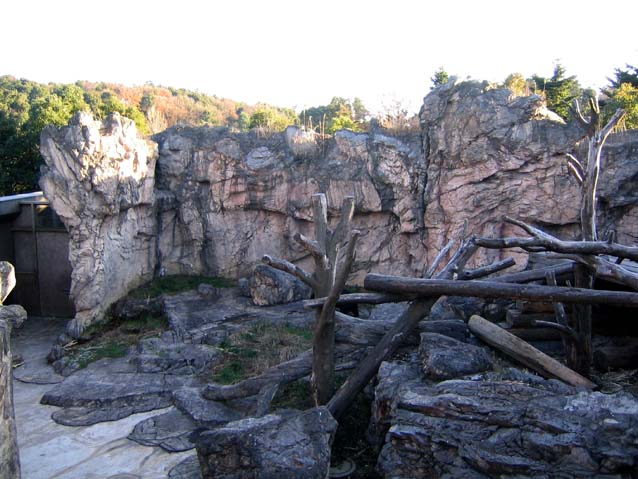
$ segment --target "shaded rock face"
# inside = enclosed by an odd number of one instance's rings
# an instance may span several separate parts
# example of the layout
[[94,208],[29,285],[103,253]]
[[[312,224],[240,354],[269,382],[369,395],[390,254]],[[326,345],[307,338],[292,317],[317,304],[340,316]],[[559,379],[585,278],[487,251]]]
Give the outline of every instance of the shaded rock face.
[[65,128],[47,127],[42,131],[40,149],[47,165],[42,168],[40,184],[56,212],[60,216],[68,230],[70,238],[69,258],[73,268],[71,294],[77,314],[66,332],[73,337],[78,337],[86,325],[101,317],[110,305],[140,283],[151,278],[155,267],[156,234],[154,178],[157,149],[155,143],[139,138],[134,122],[115,114],[103,121],[94,120],[90,114],[78,113]]
[[435,333],[422,333],[419,348],[419,354],[424,374],[428,377],[437,380],[450,379],[481,372],[492,369],[493,362],[486,350],[478,346],[465,343],[450,337]]
[[[504,371],[469,380],[449,380],[436,385],[414,384],[396,390],[389,429],[378,462],[379,470],[388,478],[486,478],[555,477],[568,478],[631,477],[638,463],[638,425],[635,413],[638,403],[635,397],[621,393],[610,395],[594,392],[579,392],[557,381],[550,381],[522,373]],[[387,388],[380,391],[386,396]]]
[[326,408],[322,407],[302,411],[284,410],[259,418],[251,418],[229,423],[223,427],[201,433],[196,441],[196,445],[203,478],[232,479],[247,479],[256,477],[274,479],[323,479],[327,477],[330,461],[330,452],[331,438],[337,428],[337,423]]
[[[256,132],[236,134],[222,128],[194,128],[174,127],[153,137],[155,143],[140,139],[129,121],[116,116],[99,123],[84,115],[76,116],[69,127],[43,131],[41,149],[47,163],[40,183],[70,231],[73,272],[72,294],[78,314],[70,329],[71,335],[100,316],[107,306],[154,272],[217,275],[237,278],[248,275],[264,254],[283,258],[307,268],[312,261],[292,238],[298,232],[312,236],[311,194],[326,192],[331,220],[335,222],[344,196],[355,196],[354,227],[363,231],[350,282],[360,283],[367,272],[419,276],[445,244],[457,234],[467,219],[469,233],[488,236],[509,236],[516,231],[501,221],[503,214],[543,225],[548,231],[566,238],[575,236],[579,205],[579,189],[567,170],[564,154],[570,152],[582,157],[582,133],[575,125],[566,125],[535,96],[514,98],[508,90],[494,90],[479,82],[450,83],[435,89],[425,99],[420,114],[422,133],[399,139],[376,131],[369,133],[337,132],[333,139],[324,141],[292,127],[284,133],[261,138]],[[600,183],[601,229],[617,228],[619,240],[638,241],[638,208],[636,202],[638,167],[638,136],[630,132],[609,140],[610,145],[603,153],[603,172]],[[497,250],[480,250],[471,266],[506,254]]]
[[[0,318],[0,440],[0,476],[10,478],[20,478],[20,466],[14,410],[12,378],[12,359],[10,343],[10,335],[12,327],[11,322],[4,319]],[[0,305],[0,311],[4,308]],[[8,288],[9,293],[11,288]]]

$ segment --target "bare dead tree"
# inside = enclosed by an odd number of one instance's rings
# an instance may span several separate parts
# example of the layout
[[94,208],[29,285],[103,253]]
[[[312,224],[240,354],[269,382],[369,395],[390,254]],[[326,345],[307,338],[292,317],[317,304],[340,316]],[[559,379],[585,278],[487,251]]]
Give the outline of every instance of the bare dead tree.
[[313,258],[315,269],[312,275],[290,262],[265,256],[263,262],[273,267],[294,275],[310,286],[313,290],[315,297],[327,297],[321,307],[316,310],[313,340],[312,369],[311,381],[314,399],[317,405],[327,404],[334,391],[335,349],[335,309],[341,292],[344,288],[355,257],[355,248],[360,232],[356,230],[351,230],[351,222],[354,212],[354,197],[346,197],[342,204],[339,221],[334,231],[328,227],[327,201],[324,193],[312,195],[313,218],[315,225],[315,240],[308,238],[301,234],[297,234],[293,237]]

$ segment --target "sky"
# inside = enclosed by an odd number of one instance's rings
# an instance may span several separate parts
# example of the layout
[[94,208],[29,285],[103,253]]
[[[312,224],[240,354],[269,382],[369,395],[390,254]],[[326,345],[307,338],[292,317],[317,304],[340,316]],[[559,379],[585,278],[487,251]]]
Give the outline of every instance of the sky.
[[70,83],[81,80],[140,85],[147,83],[190,89],[252,104],[262,102],[298,109],[327,104],[333,96],[362,99],[371,111],[379,111],[397,99],[415,112],[430,89],[433,73],[441,67],[458,77],[501,82],[511,73],[551,76],[554,63],[559,60],[569,75],[576,75],[584,87],[602,88],[618,66],[638,65],[638,1],[542,0],[527,1],[411,0],[318,0],[311,2],[304,0],[175,0],[171,2],[139,0],[7,0],[0,10],[0,74],[42,82]]

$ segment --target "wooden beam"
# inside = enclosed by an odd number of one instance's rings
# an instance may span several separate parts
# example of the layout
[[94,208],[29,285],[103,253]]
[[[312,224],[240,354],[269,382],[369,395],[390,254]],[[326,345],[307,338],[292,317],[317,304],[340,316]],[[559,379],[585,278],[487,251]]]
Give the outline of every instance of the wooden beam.
[[569,368],[498,326],[477,315],[473,315],[468,322],[468,326],[471,332],[480,339],[512,358],[546,377],[555,377],[573,386],[588,389],[593,389],[595,384]]
[[368,274],[364,281],[365,288],[372,291],[380,291],[395,294],[415,295],[419,297],[434,297],[444,295],[493,298],[522,299],[530,301],[549,302],[560,302],[582,304],[604,304],[638,308],[638,293],[613,291],[592,290],[583,288],[554,287],[529,284],[516,284],[502,283],[495,281],[460,281],[419,279],[373,274]]

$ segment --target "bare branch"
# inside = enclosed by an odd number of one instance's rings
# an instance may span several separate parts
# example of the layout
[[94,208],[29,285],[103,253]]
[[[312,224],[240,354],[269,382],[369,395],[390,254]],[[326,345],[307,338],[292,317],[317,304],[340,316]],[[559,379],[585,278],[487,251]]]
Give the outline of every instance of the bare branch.
[[574,114],[574,116],[577,121],[584,130],[589,131],[590,127],[590,121],[586,120],[582,113],[578,99],[574,99],[574,105],[571,109]]
[[273,258],[267,255],[262,257],[262,262],[267,265],[290,274],[298,278],[314,290],[317,284],[312,276],[299,267],[285,260]]
[[573,174],[572,175],[576,180],[580,187],[583,183],[583,179],[576,168],[575,168],[573,164],[569,163],[568,164],[569,171]]
[[617,243],[606,241],[567,241],[561,240],[530,225],[518,220],[507,217],[505,221],[519,226],[533,236],[533,238],[517,238],[519,237],[491,239],[493,238],[476,238],[475,241],[478,246],[493,249],[510,248],[519,247],[528,250],[539,247],[545,250],[560,253],[584,255],[598,255],[602,254],[629,259],[634,261],[638,261],[638,247],[630,247]]
[[[475,241],[476,238],[473,236],[468,239],[463,240],[459,248],[444,268],[435,276],[440,279],[445,278],[456,278],[459,272],[464,269],[465,265],[478,249],[478,246]],[[465,235],[466,228],[464,226],[463,235]]]
[[324,255],[327,253],[322,249],[325,248],[328,230],[327,221],[327,202],[325,194],[319,193],[312,195],[313,217],[315,225],[315,235],[317,244],[320,245],[321,250]]
[[581,162],[577,158],[567,152],[566,155],[568,162],[568,166],[570,170],[579,183],[582,184],[584,176],[585,175],[583,166]]
[[567,326],[552,322],[548,321],[538,320],[532,320],[531,322],[532,326],[539,327],[543,327],[556,330],[560,332],[562,336],[567,338],[574,343],[578,343],[579,339],[577,335],[573,329]]
[[349,232],[350,224],[354,214],[355,198],[351,196],[345,197],[341,207],[339,223],[337,225],[334,231],[330,236],[328,251],[336,250],[339,244],[344,241]]
[[440,263],[447,255],[453,246],[457,242],[453,237],[444,247],[444,248],[440,250],[436,257],[423,276],[426,278],[431,278],[434,274]]
[[[406,297],[402,295],[395,295],[383,293],[355,293],[351,294],[343,294],[338,297],[337,305],[368,304],[379,304],[401,302],[406,301]],[[303,301],[304,309],[312,309],[320,307],[324,304],[327,298],[323,297]]]
[[306,237],[300,233],[296,233],[293,238],[297,242],[307,251],[311,254],[317,264],[322,266],[324,269],[328,269],[328,259],[324,252],[322,247],[318,242]]
[[622,109],[617,109],[613,116],[605,126],[600,132],[599,136],[600,140],[599,140],[601,145],[604,143],[607,137],[611,132],[616,125],[625,115],[625,111]]
[[497,262],[478,268],[470,270],[465,270],[459,275],[459,279],[468,280],[475,279],[490,275],[508,268],[514,266],[516,263],[514,259],[510,257]]

